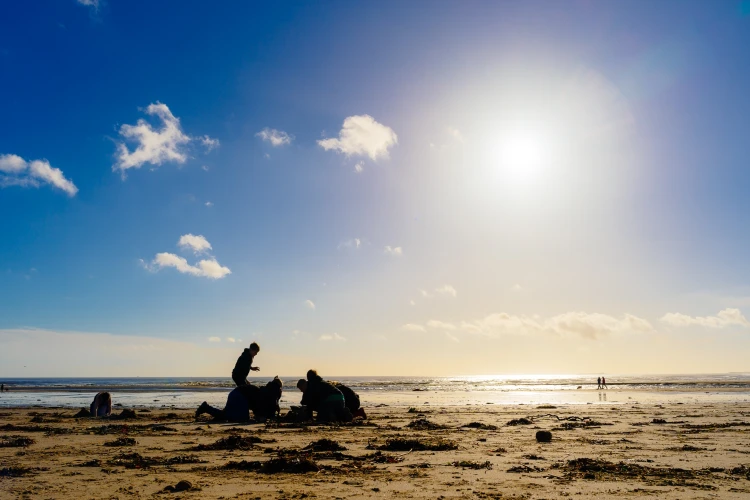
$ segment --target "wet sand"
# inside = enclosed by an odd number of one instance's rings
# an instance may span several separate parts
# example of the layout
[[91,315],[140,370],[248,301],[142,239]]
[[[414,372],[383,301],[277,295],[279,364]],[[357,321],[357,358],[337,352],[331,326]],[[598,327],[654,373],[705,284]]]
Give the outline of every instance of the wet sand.
[[[270,498],[523,498],[527,499],[628,497],[676,499],[695,498],[750,498],[750,403],[519,406],[479,405],[461,407],[367,408],[369,420],[345,426],[285,424],[225,424],[193,419],[193,411],[165,409],[137,409],[135,419],[117,420],[72,417],[77,411],[66,408],[0,409],[0,498],[214,498],[237,499]],[[539,430],[552,431],[552,442],[539,444],[534,437]],[[173,491],[180,481],[188,481],[191,487],[184,491]]]

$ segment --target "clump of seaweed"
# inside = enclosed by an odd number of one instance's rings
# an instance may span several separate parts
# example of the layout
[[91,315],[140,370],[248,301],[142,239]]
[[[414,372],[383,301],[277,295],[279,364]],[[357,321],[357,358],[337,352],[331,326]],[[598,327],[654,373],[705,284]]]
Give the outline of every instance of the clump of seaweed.
[[524,455],[523,458],[529,460],[546,460],[544,457],[536,455],[537,454],[526,454],[528,455]]
[[467,460],[463,460],[461,461],[455,461],[451,463],[454,467],[458,467],[466,469],[471,469],[478,470],[483,469],[492,470],[492,463],[489,461],[482,462]]
[[442,429],[446,428],[446,426],[432,422],[427,419],[423,418],[419,418],[407,424],[407,427],[411,428],[415,430],[433,430]]
[[602,480],[612,480],[619,478],[637,479],[642,481],[659,485],[696,487],[704,489],[711,489],[710,485],[703,485],[685,482],[707,476],[713,472],[711,469],[692,470],[668,467],[664,468],[645,466],[639,464],[622,462],[616,463],[602,460],[587,458],[578,458],[567,462],[563,467],[569,480],[578,478]]
[[197,451],[220,450],[248,450],[253,448],[258,443],[262,442],[262,440],[256,436],[242,436],[235,434],[222,438],[211,444],[206,445],[200,444],[191,449]]
[[315,452],[336,451],[343,451],[347,449],[347,448],[339,444],[337,441],[328,439],[320,439],[313,442],[306,446],[303,450]]
[[463,425],[462,428],[472,428],[486,430],[497,430],[497,426],[490,424],[486,424],[479,422],[470,422],[470,423]]
[[509,426],[525,425],[529,425],[533,424],[533,421],[529,419],[523,417],[518,419],[513,419],[507,422],[506,425]]
[[384,451],[443,451],[454,450],[458,448],[457,444],[451,441],[439,439],[423,440],[412,438],[395,437],[386,440],[385,444],[377,448]]
[[164,466],[198,463],[203,462],[200,458],[190,455],[178,455],[173,457],[165,458],[145,457],[135,452],[133,453],[124,453],[110,461],[110,465],[117,466],[122,466],[129,469],[135,469],[148,468],[159,465]]
[[111,441],[105,442],[104,445],[111,447],[118,447],[133,446],[137,444],[136,440],[133,438],[123,436]]
[[687,444],[684,445],[680,447],[676,447],[666,448],[670,451],[690,452],[707,451],[707,449],[705,448],[698,447]]
[[0,438],[0,448],[9,447],[26,447],[31,445],[35,443],[35,440],[31,438],[23,436],[4,436]]
[[249,461],[229,462],[222,467],[223,469],[251,471],[270,474],[281,473],[285,473],[302,474],[310,472],[318,472],[322,467],[312,460],[308,458],[294,458],[281,457],[263,461]]
[[21,425],[7,424],[3,426],[0,426],[0,430],[12,432],[41,432],[47,435],[67,434],[71,432],[70,429],[63,427],[56,427],[37,425]]
[[19,466],[11,466],[9,467],[4,467],[0,468],[0,478],[10,478],[21,477],[29,475],[36,474],[37,472],[49,470],[48,468],[31,468]]
[[541,472],[545,470],[539,467],[522,464],[522,465],[513,466],[506,471],[512,473],[524,473]]

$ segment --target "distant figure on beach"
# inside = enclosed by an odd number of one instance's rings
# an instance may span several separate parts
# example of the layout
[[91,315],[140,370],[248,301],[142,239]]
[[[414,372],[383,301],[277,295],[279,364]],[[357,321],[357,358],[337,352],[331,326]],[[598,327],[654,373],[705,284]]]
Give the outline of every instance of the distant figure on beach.
[[99,392],[95,397],[93,401],[90,406],[90,413],[92,417],[97,417],[110,416],[112,412],[112,400],[111,396],[109,392]]
[[603,378],[599,377],[597,379],[597,388],[598,390],[601,389],[602,379]]
[[4,384],[0,384],[0,392],[4,392],[5,388],[4,389]]
[[259,367],[253,367],[252,364],[254,358],[258,353],[260,349],[257,343],[254,342],[250,344],[249,348],[246,348],[237,360],[236,364],[232,372],[232,378],[237,386],[249,385],[249,381],[246,379],[250,371],[259,371]]
[[256,420],[264,422],[279,412],[279,400],[282,394],[283,383],[277,376],[263,387],[254,386],[250,384],[238,386],[229,393],[225,407],[221,409],[213,407],[204,401],[197,410],[195,415],[196,419],[205,412],[210,415],[216,420],[221,420],[231,422],[249,422],[249,412],[252,411]]
[[601,388],[604,389],[608,389],[606,384],[606,380],[605,377],[602,376],[601,379]]
[[317,421],[321,423],[341,421],[348,422],[353,419],[351,411],[346,407],[344,393],[332,384],[323,380],[313,368],[307,372],[307,380],[301,378],[296,385],[303,393],[301,404],[305,407],[308,417],[312,419],[312,413],[317,411]]

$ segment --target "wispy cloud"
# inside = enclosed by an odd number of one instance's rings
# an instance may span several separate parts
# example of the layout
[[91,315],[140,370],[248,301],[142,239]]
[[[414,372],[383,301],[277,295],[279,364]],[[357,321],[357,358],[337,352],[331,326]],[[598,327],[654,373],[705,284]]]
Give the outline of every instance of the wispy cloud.
[[538,316],[512,315],[505,313],[492,314],[478,320],[464,321],[457,325],[457,330],[466,333],[494,337],[509,335],[547,334],[595,339],[615,334],[646,333],[654,331],[653,326],[646,320],[630,314],[625,314],[619,318],[600,313],[569,312],[547,318],[542,318]]
[[226,337],[226,339],[225,340],[230,343],[235,343],[236,341],[236,339],[232,337]]
[[324,334],[319,337],[320,342],[321,341],[346,341],[346,338],[343,337],[337,333],[334,333],[330,334]]
[[357,163],[356,162],[354,169],[356,173],[362,173],[364,170],[364,163],[365,162],[361,161]]
[[313,301],[308,299],[304,303],[306,307],[312,310],[316,310],[316,306]]
[[419,332],[426,332],[426,330],[424,326],[417,324],[412,323],[409,323],[402,325],[401,329],[406,331]]
[[65,192],[72,197],[78,192],[78,188],[70,180],[66,178],[60,169],[52,167],[47,160],[35,160],[28,162],[19,156],[12,154],[0,155],[0,187],[16,186],[27,187],[39,187],[42,185],[50,185]]
[[389,150],[399,142],[396,134],[391,128],[376,121],[370,115],[356,115],[345,118],[338,138],[329,138],[316,141],[323,149],[336,151],[349,156],[367,156],[375,162],[380,158],[389,158]]
[[290,144],[294,140],[294,136],[287,133],[283,131],[266,127],[255,135],[260,138],[265,142],[269,143],[274,147],[278,147]]
[[[150,271],[155,272],[161,269],[170,267],[175,268],[178,272],[198,277],[204,277],[212,279],[220,279],[232,273],[228,267],[220,265],[216,259],[211,256],[198,262],[194,265],[189,264],[186,259],[175,254],[166,252],[156,254],[153,260],[149,263],[141,260],[141,264]],[[212,248],[209,242],[202,236],[196,236],[190,234],[181,236],[178,242],[178,246],[184,249],[193,251],[196,255],[202,253],[206,252]]]
[[[139,119],[135,125],[124,124],[120,127],[119,134],[124,141],[117,143],[116,161],[112,168],[116,171],[120,171],[124,178],[127,169],[140,168],[146,163],[157,166],[170,162],[184,164],[188,158],[187,146],[192,141],[197,140],[209,151],[219,146],[219,140],[205,136],[194,138],[186,134],[182,129],[179,118],[174,116],[167,105],[157,102],[151,104],[146,108],[145,113],[156,118],[161,121],[161,128],[155,128],[143,119]],[[136,147],[132,152],[128,147],[125,142],[133,143]]]
[[384,253],[387,255],[393,256],[395,257],[399,257],[403,255],[403,251],[401,247],[384,246]]
[[442,286],[435,289],[435,293],[440,295],[456,297],[457,296],[457,292],[454,287],[448,284],[446,284]]
[[362,240],[359,238],[352,238],[345,240],[340,243],[337,248],[340,249],[350,249],[359,250],[362,245]]
[[671,326],[679,327],[698,326],[717,329],[735,326],[744,327],[750,327],[750,323],[740,310],[735,308],[728,308],[720,311],[716,316],[691,316],[679,313],[668,313],[661,318],[662,322]]
[[431,320],[426,323],[427,327],[434,329],[445,330],[456,330],[457,326],[452,323],[445,322],[436,320]]
[[209,201],[206,201],[204,205],[209,208],[213,206],[214,205],[213,202]]
[[221,338],[216,336],[211,336],[213,337],[209,337],[208,340],[210,342],[215,342],[213,343],[221,342]]
[[95,11],[97,11],[99,7],[99,0],[76,0],[78,4],[85,6],[90,7]]

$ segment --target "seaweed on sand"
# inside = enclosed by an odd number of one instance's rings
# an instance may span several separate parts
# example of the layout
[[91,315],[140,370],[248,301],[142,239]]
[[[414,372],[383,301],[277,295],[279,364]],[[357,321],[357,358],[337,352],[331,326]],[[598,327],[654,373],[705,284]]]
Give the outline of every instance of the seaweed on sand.
[[440,439],[423,440],[412,438],[395,437],[386,440],[385,444],[378,447],[379,450],[388,451],[443,451],[454,450],[458,448],[457,444],[451,441]]
[[40,471],[45,471],[50,469],[46,468],[31,468],[19,466],[12,466],[8,467],[4,467],[0,468],[0,478],[11,478],[20,477],[28,475],[35,474]]
[[118,447],[133,446],[137,444],[136,440],[133,438],[123,436],[111,441],[105,442],[104,445],[111,447]]
[[513,419],[507,422],[506,425],[509,426],[526,425],[530,425],[534,422],[530,419],[524,418],[520,418],[518,419]]
[[22,432],[42,432],[47,435],[66,434],[71,432],[70,429],[63,427],[56,427],[36,425],[21,425],[7,424],[3,426],[0,426],[0,430]]
[[492,464],[490,461],[480,462],[468,460],[463,460],[461,461],[455,461],[450,464],[456,467],[465,468],[477,470],[483,469],[492,470]]
[[262,442],[262,440],[256,436],[242,436],[234,434],[229,436],[222,438],[211,444],[205,445],[198,445],[192,448],[195,451],[220,450],[248,450],[253,448],[258,443]]
[[178,455],[173,457],[165,458],[145,457],[137,453],[125,453],[113,459],[109,464],[115,466],[122,466],[129,469],[149,468],[153,466],[167,466],[185,464],[199,463],[203,461],[197,457],[189,455]]
[[0,448],[9,447],[26,447],[35,443],[35,440],[31,438],[23,436],[4,436],[0,438]]
[[408,427],[417,430],[432,430],[443,429],[447,428],[447,426],[439,424],[432,422],[427,419],[423,418],[419,418],[410,422],[406,427]]
[[312,442],[302,450],[317,452],[334,451],[343,451],[347,449],[347,448],[339,444],[337,441],[328,439],[319,439],[319,440]]
[[666,467],[653,467],[623,462],[615,463],[604,460],[585,458],[580,458],[567,461],[563,466],[567,479],[582,479],[610,480],[621,478],[635,479],[654,484],[669,486],[688,486],[706,489],[714,489],[711,486],[685,482],[706,477],[713,471],[705,469],[694,470]]
[[322,467],[312,460],[308,458],[300,457],[295,458],[279,457],[265,461],[249,461],[229,462],[222,467],[222,469],[251,471],[270,474],[281,473],[299,473],[318,472]]
[[486,424],[479,422],[471,422],[460,427],[465,428],[472,428],[486,430],[497,430],[497,426],[490,424]]

